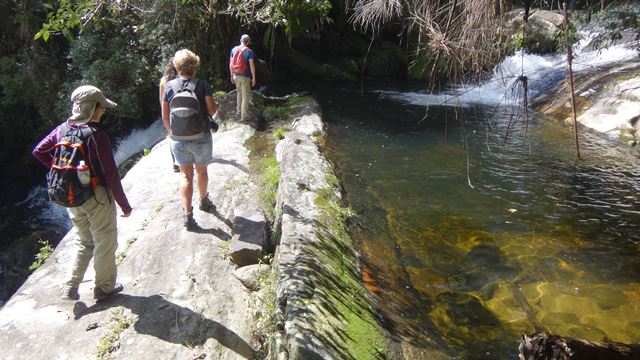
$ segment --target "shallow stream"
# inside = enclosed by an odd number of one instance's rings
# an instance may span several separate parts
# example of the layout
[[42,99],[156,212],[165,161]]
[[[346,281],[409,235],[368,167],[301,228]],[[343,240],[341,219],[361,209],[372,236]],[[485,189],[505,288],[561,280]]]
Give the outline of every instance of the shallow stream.
[[357,212],[352,228],[363,258],[363,280],[375,297],[390,334],[399,342],[424,351],[436,350],[456,359],[516,359],[520,335],[538,330],[590,340],[640,342],[640,163],[638,152],[603,135],[583,130],[580,136],[582,159],[578,161],[571,127],[536,114],[512,118],[514,107],[477,106],[417,106],[396,100],[403,89],[364,91],[320,87],[312,94],[320,100],[329,132],[326,152],[341,173],[350,206]]

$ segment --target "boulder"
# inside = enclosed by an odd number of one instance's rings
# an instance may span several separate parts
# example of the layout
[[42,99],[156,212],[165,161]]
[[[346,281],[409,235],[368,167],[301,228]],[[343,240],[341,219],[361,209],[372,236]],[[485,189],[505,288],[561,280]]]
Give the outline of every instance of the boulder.
[[[530,14],[526,26],[526,34],[524,42],[522,45],[528,52],[532,53],[543,54],[555,52],[559,48],[554,36],[555,32],[563,27],[563,15],[557,12],[544,10],[538,10]],[[522,33],[524,10],[512,12],[507,16],[511,17],[510,26],[512,30],[512,38]]]
[[242,267],[237,269],[233,272],[233,276],[241,282],[248,290],[252,291],[256,291],[260,289],[260,278],[265,275],[270,271],[270,266],[261,264],[255,264]]

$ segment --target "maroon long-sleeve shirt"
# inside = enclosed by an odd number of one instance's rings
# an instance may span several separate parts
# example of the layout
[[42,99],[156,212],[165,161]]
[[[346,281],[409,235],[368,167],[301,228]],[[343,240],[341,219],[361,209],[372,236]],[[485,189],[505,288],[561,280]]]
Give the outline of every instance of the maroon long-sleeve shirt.
[[[115,161],[113,155],[112,144],[108,135],[105,131],[96,131],[87,141],[89,160],[94,166],[100,168],[104,177],[105,184],[101,184],[110,190],[116,202],[119,206],[124,214],[130,213],[132,209],[124,192]],[[47,136],[36,145],[32,152],[33,156],[50,169],[52,163],[55,146],[63,135],[60,134],[60,130],[61,124],[50,132]],[[72,129],[87,127],[87,125],[75,125],[67,123]]]

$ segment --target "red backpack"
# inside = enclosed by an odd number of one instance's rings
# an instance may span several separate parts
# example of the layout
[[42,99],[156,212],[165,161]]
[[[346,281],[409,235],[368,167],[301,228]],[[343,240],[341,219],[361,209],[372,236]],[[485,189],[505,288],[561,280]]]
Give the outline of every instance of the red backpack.
[[238,75],[242,75],[246,72],[247,66],[243,54],[249,47],[236,47],[236,50],[231,61],[231,69],[233,74]]

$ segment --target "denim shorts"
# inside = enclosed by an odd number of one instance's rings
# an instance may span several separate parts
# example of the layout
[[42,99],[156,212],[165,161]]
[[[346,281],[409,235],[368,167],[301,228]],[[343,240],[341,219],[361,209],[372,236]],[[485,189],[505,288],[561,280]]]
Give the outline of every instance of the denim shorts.
[[205,133],[203,139],[189,140],[171,140],[171,149],[173,152],[176,162],[180,165],[186,165],[195,164],[200,165],[209,164],[212,159],[212,138],[209,133]]

